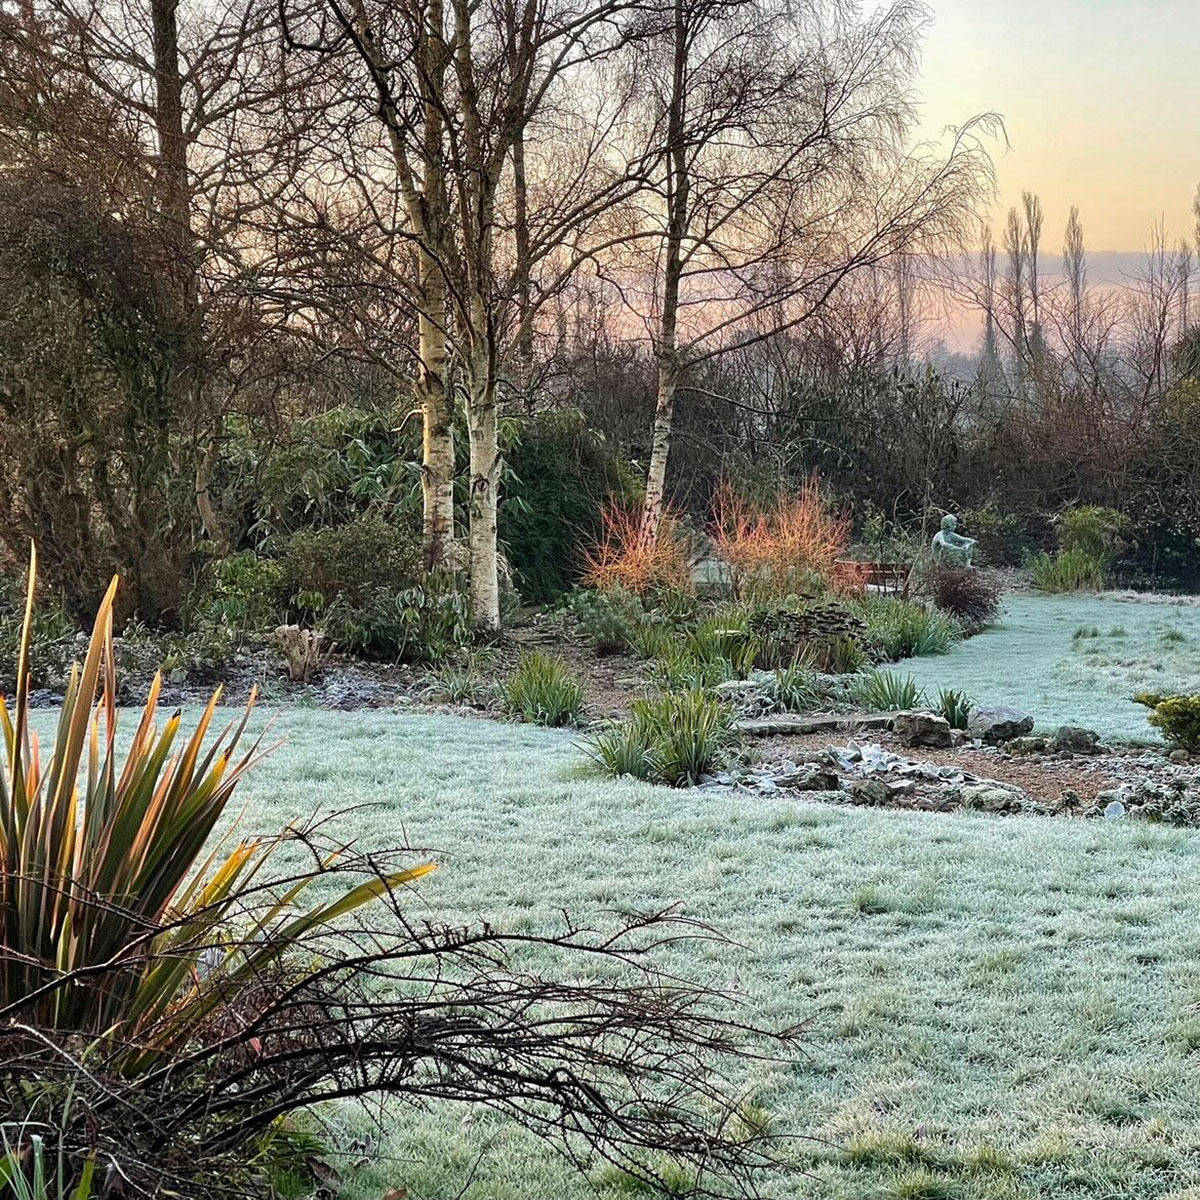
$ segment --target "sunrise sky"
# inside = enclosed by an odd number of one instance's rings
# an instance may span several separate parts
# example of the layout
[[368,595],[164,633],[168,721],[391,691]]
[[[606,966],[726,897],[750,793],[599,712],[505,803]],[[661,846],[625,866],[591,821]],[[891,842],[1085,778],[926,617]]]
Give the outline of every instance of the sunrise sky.
[[1011,148],[995,147],[999,194],[997,224],[1024,188],[1039,192],[1046,212],[1044,248],[1056,254],[1071,203],[1079,205],[1089,251],[1140,251],[1148,243],[1151,225],[1162,217],[1171,240],[1195,237],[1191,206],[1200,178],[1200,0],[928,0],[936,16],[925,45],[921,80],[926,128],[932,131],[989,109],[1004,116]]

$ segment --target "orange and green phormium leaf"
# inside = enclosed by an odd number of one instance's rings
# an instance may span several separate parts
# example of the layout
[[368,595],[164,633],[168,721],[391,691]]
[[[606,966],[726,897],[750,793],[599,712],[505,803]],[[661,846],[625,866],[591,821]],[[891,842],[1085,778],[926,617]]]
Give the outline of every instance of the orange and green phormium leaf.
[[45,754],[30,726],[28,660],[36,571],[33,553],[13,705],[0,705],[4,760],[0,770],[0,1016],[59,1032],[114,1037],[133,1048],[137,1061],[186,1042],[201,1022],[269,966],[280,964],[305,936],[434,869],[430,863],[377,876],[305,912],[296,903],[320,870],[293,876],[277,895],[256,880],[288,833],[206,849],[240,779],[260,754],[260,739],[240,751],[255,699],[253,693],[242,716],[208,740],[221,691],[216,690],[189,736],[183,736],[178,711],[159,727],[156,717],[161,681],[156,675],[131,744],[122,756],[118,751],[113,632],[114,579],[100,605],[85,659],[72,668],[52,748]]

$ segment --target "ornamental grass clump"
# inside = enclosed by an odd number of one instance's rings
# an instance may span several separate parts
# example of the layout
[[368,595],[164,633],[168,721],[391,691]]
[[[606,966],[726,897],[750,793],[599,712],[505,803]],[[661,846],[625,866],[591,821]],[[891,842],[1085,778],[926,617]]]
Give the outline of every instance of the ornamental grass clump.
[[878,711],[897,711],[917,708],[923,705],[925,699],[923,691],[911,676],[904,676],[885,670],[874,670],[858,676],[851,688],[851,698],[863,709]]
[[934,707],[935,711],[947,720],[952,729],[964,730],[968,728],[970,715],[977,706],[975,700],[963,690],[944,687],[939,690]]
[[855,614],[866,624],[868,641],[878,658],[891,661],[911,657],[946,653],[962,636],[962,628],[953,615],[893,596],[867,595],[850,603]]
[[657,696],[633,701],[630,719],[615,724],[594,739],[590,754],[606,774],[615,777],[628,776],[670,786],[687,786],[696,784],[720,762],[734,740],[733,717],[729,708],[711,695],[697,689],[664,692]]
[[523,656],[515,672],[503,686],[504,706],[508,712],[524,721],[554,727],[577,723],[582,710],[583,688],[564,661],[541,651],[536,651]]
[[1029,559],[1033,585],[1039,590],[1053,594],[1059,594],[1083,591],[1101,591],[1107,584],[1109,563],[1083,549],[1076,548],[1060,551],[1052,556],[1044,552]]

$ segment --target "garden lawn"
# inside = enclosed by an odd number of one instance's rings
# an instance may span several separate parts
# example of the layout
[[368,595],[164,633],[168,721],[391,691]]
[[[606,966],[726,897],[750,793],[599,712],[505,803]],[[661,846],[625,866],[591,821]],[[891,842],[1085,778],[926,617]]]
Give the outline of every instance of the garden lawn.
[[1149,710],[1132,702],[1131,695],[1149,689],[1167,694],[1200,692],[1200,604],[1195,599],[1118,593],[1081,596],[1014,595],[1006,598],[1001,624],[954,647],[947,655],[908,660],[891,668],[902,674],[910,673],[933,696],[941,686],[965,689],[979,704],[1016,706],[1034,715],[1040,732],[1052,732],[1058,725],[1073,724],[1095,729],[1106,738],[1158,742],[1158,733],[1145,722]]
[[[430,847],[442,867],[413,893],[413,914],[457,923],[486,919],[510,930],[551,930],[562,909],[601,922],[606,912],[672,905],[717,926],[737,943],[679,945],[663,956],[664,967],[736,992],[747,1016],[769,1023],[807,1022],[807,1054],[787,1068],[757,1069],[739,1081],[785,1133],[807,1136],[789,1145],[800,1174],[771,1181],[769,1195],[845,1200],[1200,1197],[1187,1187],[1200,1176],[1200,834],[1143,824],[878,811],[668,789],[580,777],[581,754],[571,734],[462,718],[291,709],[278,714],[275,730],[287,743],[254,770],[240,790],[246,828],[272,831],[286,822],[363,805],[336,828],[372,847],[407,842]],[[447,1108],[421,1112],[396,1105],[385,1108],[386,1135],[371,1166],[346,1167],[348,1198],[377,1200],[388,1187],[404,1187],[415,1200],[575,1200],[630,1191],[602,1171],[582,1180],[536,1141],[491,1114]],[[335,1142],[344,1148],[370,1128],[361,1110],[349,1106],[330,1115]],[[1031,606],[1048,646],[1085,617],[1051,618],[1053,600]],[[1134,608],[1076,603],[1062,612],[1110,612],[1132,630]],[[1030,697],[1027,680],[999,699]]]

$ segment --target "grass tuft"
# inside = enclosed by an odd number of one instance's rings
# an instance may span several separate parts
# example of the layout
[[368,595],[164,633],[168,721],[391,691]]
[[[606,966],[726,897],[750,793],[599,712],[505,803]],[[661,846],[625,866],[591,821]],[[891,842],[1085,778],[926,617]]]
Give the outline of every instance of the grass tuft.
[[527,722],[549,726],[559,726],[577,723],[582,710],[583,688],[564,661],[539,650],[523,656],[515,672],[503,686],[502,695],[505,710]]

